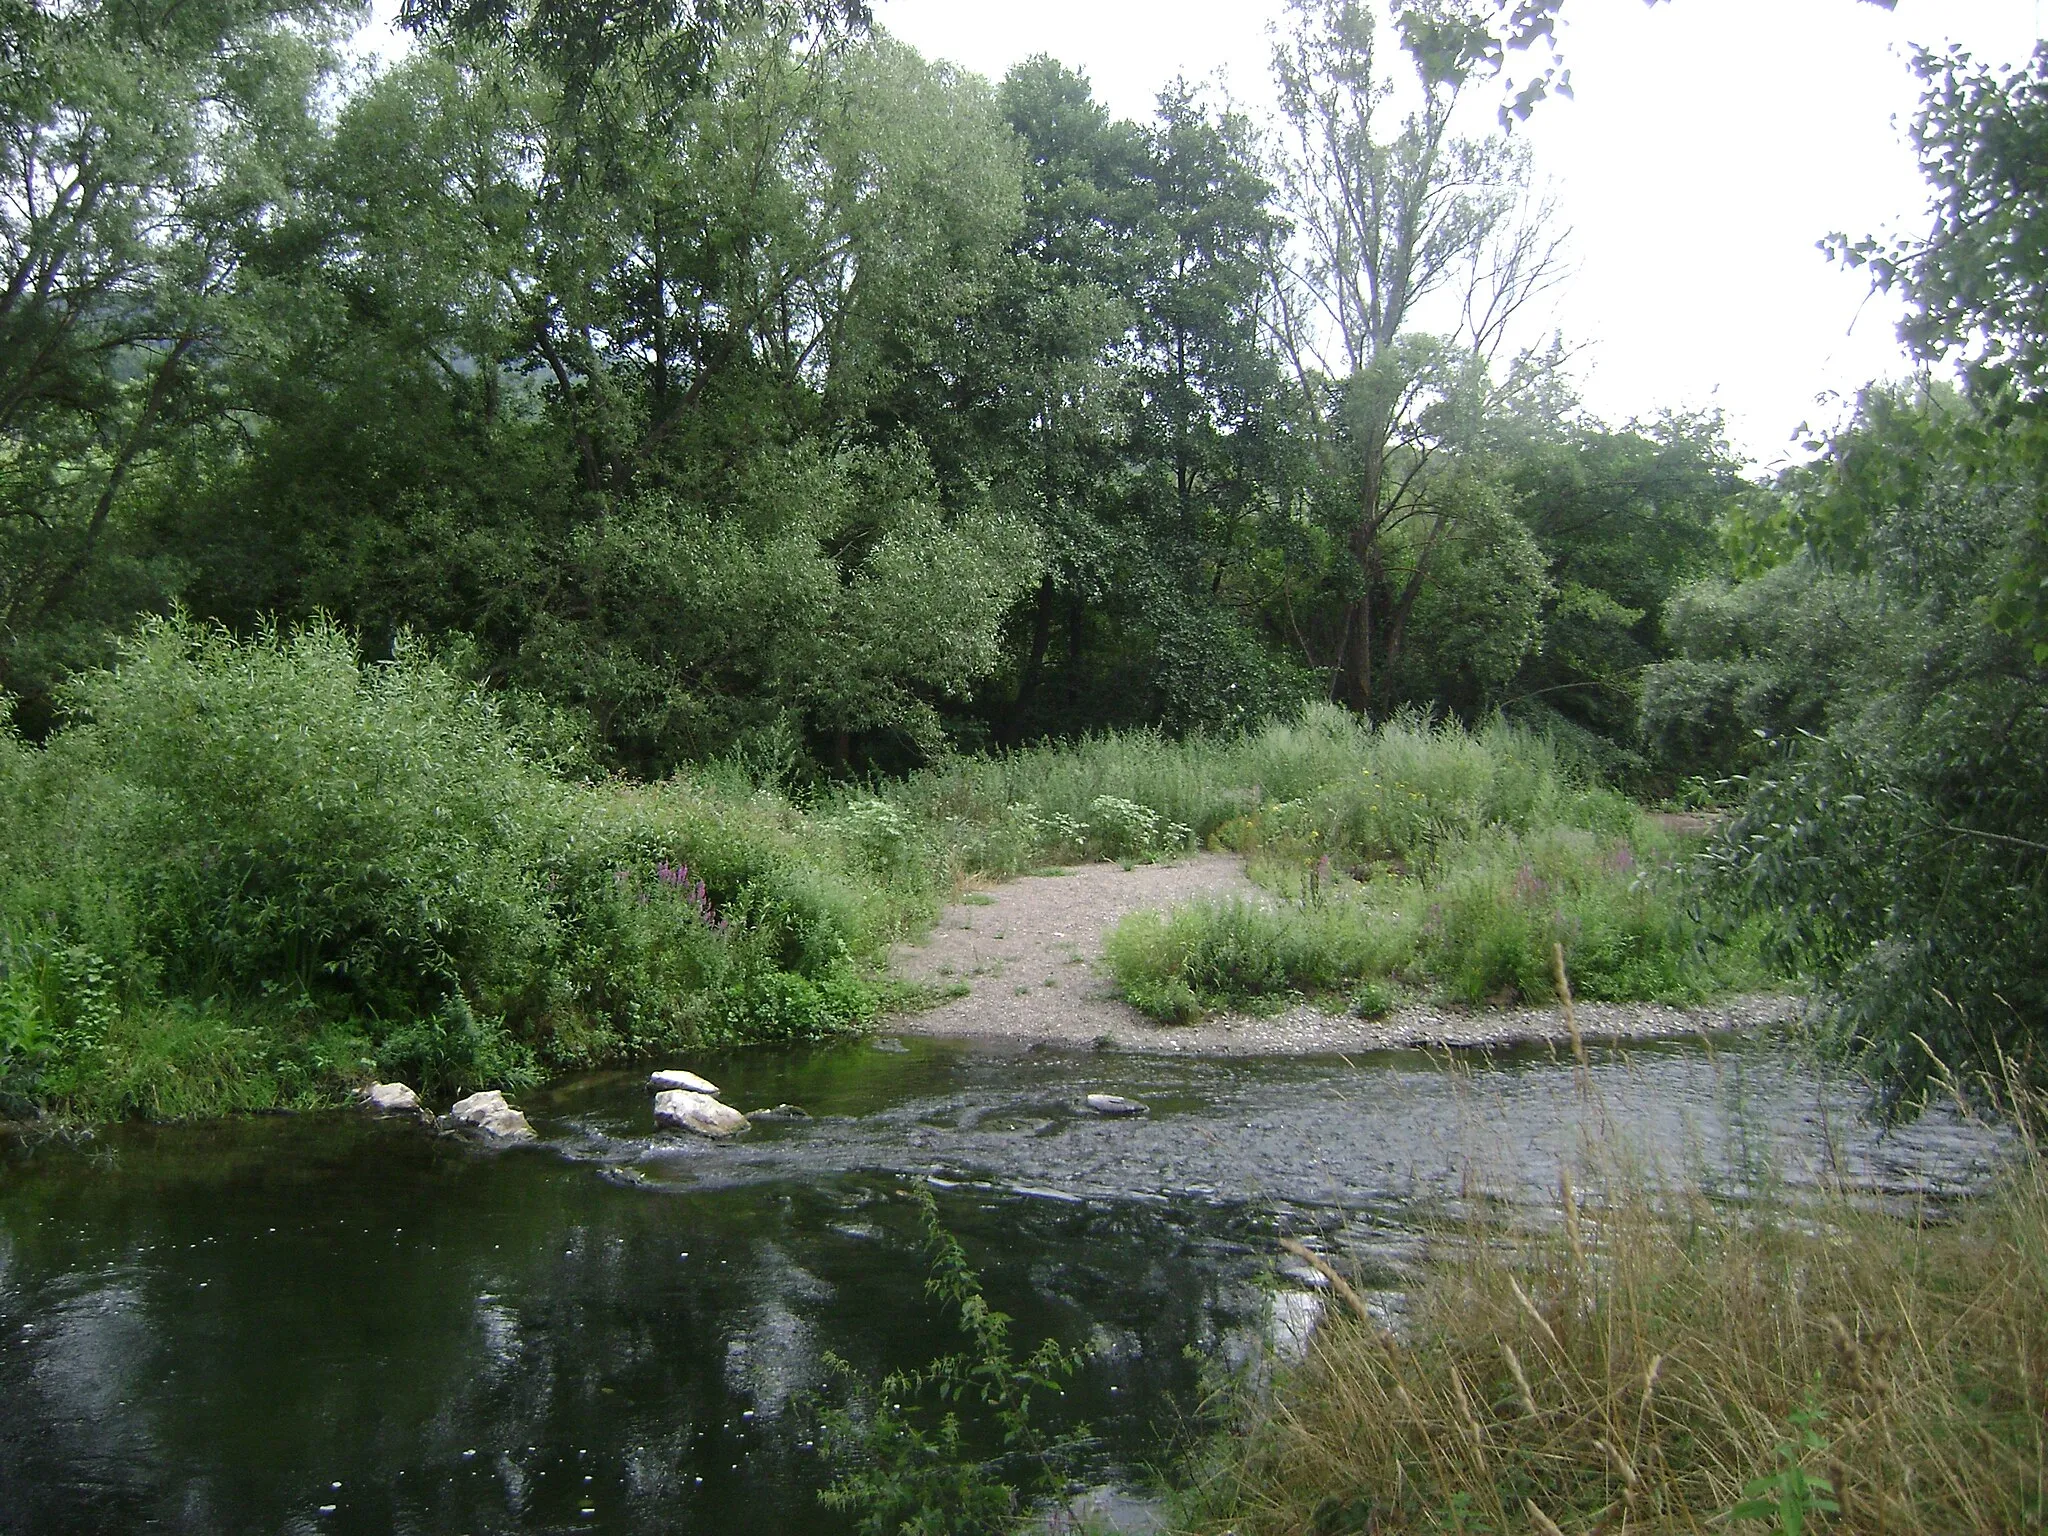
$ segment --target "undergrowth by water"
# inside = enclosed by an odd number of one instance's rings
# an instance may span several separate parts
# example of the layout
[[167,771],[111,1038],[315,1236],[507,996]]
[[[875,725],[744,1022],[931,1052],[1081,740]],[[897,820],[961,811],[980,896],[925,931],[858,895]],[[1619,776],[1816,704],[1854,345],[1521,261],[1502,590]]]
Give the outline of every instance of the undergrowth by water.
[[1180,1529],[1243,1536],[1319,1536],[1323,1533],[1887,1532],[1897,1536],[2040,1530],[2048,1502],[2048,1161],[2028,1143],[1993,1194],[1949,1212],[1887,1209],[1839,1188],[1807,1198],[1772,1189],[1739,1204],[1711,1197],[1696,1181],[1663,1174],[1609,1138],[1592,1140],[1577,1183],[1561,1187],[1558,1220],[1507,1227],[1478,1217],[1439,1233],[1432,1264],[1396,1328],[1341,1292],[1303,1362],[1269,1398],[1247,1397],[1192,1477]]
[[1552,826],[1521,835],[1501,827],[1449,838],[1412,866],[1381,865],[1354,879],[1335,873],[1326,857],[1309,864],[1255,857],[1251,870],[1273,893],[1268,899],[1200,899],[1165,913],[1132,913],[1110,935],[1105,954],[1125,999],[1162,1022],[1185,1022],[1207,1010],[1268,1008],[1291,999],[1345,1000],[1359,1013],[1374,1017],[1402,997],[1428,995],[1468,1004],[1553,1001],[1550,953],[1562,944],[1584,997],[1600,1001],[1653,1001],[1687,1006],[1723,991],[1766,981],[1753,932],[1714,926],[1696,914],[1666,838],[1643,826],[1634,838],[1605,837],[1582,828]]
[[918,1189],[930,1265],[926,1294],[953,1315],[963,1347],[914,1370],[893,1372],[871,1385],[846,1361],[828,1353],[825,1360],[837,1383],[837,1397],[820,1412],[820,1451],[836,1476],[820,1496],[827,1506],[855,1517],[862,1536],[997,1536],[1015,1529],[1020,1514],[1035,1507],[1046,1511],[1049,1531],[1079,1531],[1082,1527],[1067,1505],[1069,1478],[1092,1441],[1085,1424],[1057,1431],[1047,1426],[1046,1400],[1057,1400],[1084,1360],[1051,1338],[1019,1357],[1010,1339],[1010,1317],[989,1306],[978,1275],[942,1221],[930,1190]]
[[63,726],[38,748],[0,730],[0,1113],[173,1117],[335,1102],[372,1077],[402,1077],[432,1095],[525,1086],[552,1072],[697,1045],[825,1037],[860,1027],[908,995],[885,975],[888,944],[916,931],[963,882],[1097,857],[1136,862],[1210,846],[1237,849],[1280,884],[1312,878],[1319,899],[1281,908],[1204,908],[1119,935],[1117,966],[1133,999],[1163,1015],[1291,993],[1374,992],[1424,981],[1474,1000],[1541,991],[1527,957],[1562,936],[1592,996],[1694,996],[1726,978],[1701,950],[1696,922],[1661,885],[1623,865],[1663,855],[1640,812],[1532,735],[1497,723],[1475,732],[1411,717],[1373,725],[1329,706],[1231,738],[1171,741],[1142,731],[940,766],[900,782],[821,789],[775,784],[732,762],[649,785],[592,776],[412,642],[373,664],[332,624],[242,638],[174,618],[145,624],[112,667],[74,680]]

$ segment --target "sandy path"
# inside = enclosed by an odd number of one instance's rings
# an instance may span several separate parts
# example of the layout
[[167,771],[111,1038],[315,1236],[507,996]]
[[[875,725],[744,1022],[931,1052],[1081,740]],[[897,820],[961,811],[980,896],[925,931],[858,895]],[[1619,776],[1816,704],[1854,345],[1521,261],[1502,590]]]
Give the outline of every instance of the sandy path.
[[[1207,854],[1165,865],[1086,864],[1061,875],[1022,877],[947,907],[924,944],[899,946],[891,959],[897,973],[913,980],[968,985],[969,994],[891,1024],[901,1032],[967,1039],[1010,1048],[1053,1045],[1218,1055],[1332,1053],[1403,1047],[1565,1041],[1562,1013],[1554,1008],[1472,1010],[1435,1006],[1406,1008],[1372,1022],[1298,1006],[1270,1018],[1224,1016],[1185,1026],[1161,1026],[1120,1001],[1101,961],[1104,939],[1120,918],[1135,910],[1162,909],[1205,895],[1260,895],[1233,855]],[[1648,1004],[1581,1004],[1576,1012],[1582,1035],[1590,1039],[1654,1039],[1751,1028],[1785,1019],[1798,1011],[1796,999],[1746,996],[1691,1010]]]

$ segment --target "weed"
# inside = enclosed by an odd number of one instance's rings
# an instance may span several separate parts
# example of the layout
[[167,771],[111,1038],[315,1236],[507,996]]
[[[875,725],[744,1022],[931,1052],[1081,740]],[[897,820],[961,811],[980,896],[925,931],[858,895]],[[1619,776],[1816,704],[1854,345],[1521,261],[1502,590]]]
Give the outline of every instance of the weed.
[[1267,1400],[1248,1400],[1230,1438],[1219,1441],[1188,1497],[1186,1529],[1259,1536],[1341,1530],[1686,1531],[1838,1529],[1908,1535],[2038,1529],[2048,1453],[2048,1162],[2029,1144],[1994,1192],[1935,1221],[1882,1209],[1851,1193],[1766,1194],[1739,1206],[1717,1202],[1693,1182],[1659,1176],[1626,1147],[1598,1140],[1560,1196],[1559,1220],[1503,1227],[1482,1211],[1443,1230],[1398,1335],[1367,1319],[1333,1313],[1318,1330],[1304,1365]]
[[[930,1262],[927,1295],[953,1311],[966,1347],[919,1370],[891,1373],[870,1393],[846,1360],[827,1354],[827,1362],[849,1401],[822,1411],[820,1450],[837,1475],[820,1497],[832,1509],[856,1515],[863,1536],[991,1536],[1010,1531],[1020,1510],[1035,1502],[1051,1505],[1060,1529],[1079,1525],[1064,1500],[1076,1456],[1092,1442],[1084,1426],[1057,1435],[1046,1429],[1036,1404],[1061,1395],[1082,1358],[1048,1338],[1022,1359],[1013,1352],[1007,1316],[991,1307],[963,1249],[943,1224],[930,1191],[918,1191]],[[978,1457],[970,1446],[993,1440],[996,1454]],[[984,1422],[963,1426],[962,1408]]]

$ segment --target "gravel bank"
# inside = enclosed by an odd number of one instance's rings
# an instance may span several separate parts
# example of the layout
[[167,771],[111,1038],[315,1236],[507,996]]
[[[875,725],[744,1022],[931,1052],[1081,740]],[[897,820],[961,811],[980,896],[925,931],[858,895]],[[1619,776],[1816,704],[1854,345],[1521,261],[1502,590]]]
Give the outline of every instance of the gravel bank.
[[[900,976],[936,984],[965,984],[969,993],[931,1010],[892,1021],[893,1030],[1016,1048],[1048,1045],[1223,1056],[1342,1053],[1397,1048],[1489,1046],[1567,1041],[1564,1019],[1557,1008],[1473,1009],[1439,1006],[1408,1007],[1371,1022],[1299,1006],[1270,1017],[1222,1016],[1183,1026],[1159,1025],[1119,1000],[1100,962],[1106,935],[1124,915],[1209,895],[1261,895],[1234,856],[1207,853],[1168,865],[1087,865],[1056,876],[1027,876],[975,894],[947,908],[924,944],[899,946],[891,961]],[[1752,1030],[1797,1016],[1797,998],[1750,995],[1691,1010],[1652,1004],[1580,1004],[1575,1015],[1587,1040],[1647,1040]]]

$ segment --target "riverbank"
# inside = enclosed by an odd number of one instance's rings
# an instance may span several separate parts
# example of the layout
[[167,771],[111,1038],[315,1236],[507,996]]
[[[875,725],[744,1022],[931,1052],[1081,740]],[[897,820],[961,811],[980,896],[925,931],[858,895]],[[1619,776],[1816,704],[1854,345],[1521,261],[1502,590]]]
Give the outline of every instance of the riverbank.
[[[953,988],[963,994],[886,1024],[892,1031],[967,1040],[992,1049],[1089,1048],[1215,1056],[1349,1053],[1408,1048],[1570,1045],[1571,1028],[1557,1006],[1471,1007],[1437,1003],[1406,1004],[1372,1020],[1301,1003],[1264,1015],[1225,1012],[1178,1024],[1161,1024],[1124,1002],[1103,963],[1105,941],[1126,917],[1205,899],[1269,900],[1235,855],[1210,853],[1159,864],[1129,866],[1101,863],[1026,876],[969,891],[966,899],[946,906],[925,938],[892,951],[894,973],[936,991]],[[1727,996],[1693,1008],[1642,1002],[1577,1004],[1574,1021],[1583,1040],[1623,1042],[1753,1033],[1781,1026],[1799,1017],[1802,1003],[1790,995]]]
[[[912,1027],[1196,1050],[1346,1049],[1470,1033],[1448,1009],[1371,1029],[1228,1019],[1176,1039],[1096,1017],[1090,950],[1061,954],[1061,900],[1096,933],[1094,895],[1129,874],[1149,896],[1106,896],[1124,921],[1214,917],[1190,896],[1240,898],[1189,943],[1155,945],[1150,991],[1190,1017],[1221,989],[1240,1013],[1351,987],[1414,998],[1544,1001],[1556,944],[1591,997],[1688,1002],[1734,990],[1747,951],[1696,917],[1673,870],[1684,843],[1541,738],[1509,727],[1366,721],[1323,705],[1230,737],[1169,740],[1144,732],[941,763],[904,779],[867,785],[767,782],[728,762],[647,784],[594,774],[421,649],[367,666],[350,637],[329,624],[244,639],[175,619],[145,625],[113,668],[80,676],[75,712],[39,746],[0,733],[0,1115],[174,1119],[336,1104],[370,1081],[402,1081],[440,1102],[483,1088],[520,1092],[568,1072],[718,1046],[829,1039],[866,1030],[888,1011],[964,984],[970,993]],[[959,894],[1002,911],[1043,906],[1029,953],[985,926],[941,923],[929,975],[890,978],[887,953]],[[1647,1014],[1615,1020],[1616,1032],[1690,1032],[1698,1023]],[[1072,992],[1080,1011],[1033,1036],[1033,1009]],[[1231,926],[1254,908],[1279,927],[1272,946]],[[1231,855],[1254,861],[1271,903],[1232,872]],[[1052,899],[1032,870],[1073,867]]]
[[1335,1294],[1300,1364],[1268,1395],[1248,1394],[1193,1476],[1176,1529],[1206,1536],[1295,1536],[1334,1531],[1414,1532],[1827,1531],[1933,1536],[2036,1528],[2048,1479],[2048,1177],[2038,1146],[2019,1146],[1988,1193],[1966,1199],[1873,1198],[1867,1186],[1752,1184],[1741,1201],[1719,1200],[1610,1128],[1556,1188],[1550,1220],[1479,1215],[1440,1227],[1396,1315],[1361,1296],[1340,1253],[1317,1259]]

